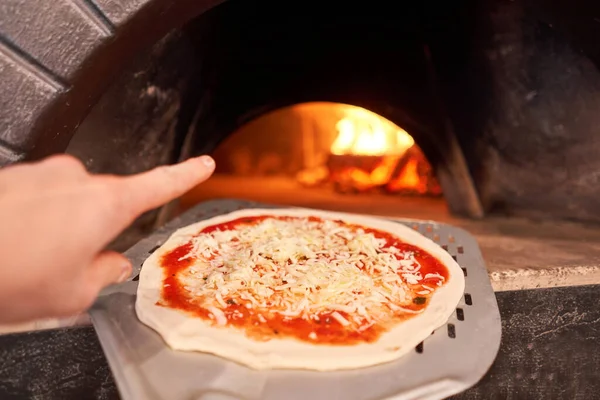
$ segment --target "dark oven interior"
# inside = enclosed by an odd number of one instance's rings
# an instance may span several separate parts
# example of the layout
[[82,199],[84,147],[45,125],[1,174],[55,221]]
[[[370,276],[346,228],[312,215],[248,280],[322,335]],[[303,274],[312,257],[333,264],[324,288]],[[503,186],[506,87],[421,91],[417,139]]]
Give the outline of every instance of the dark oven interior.
[[[591,1],[505,1],[421,2],[398,5],[392,2],[357,3],[304,1],[296,3],[230,0],[219,4],[195,1],[147,1],[114,2],[106,0],[77,7],[97,29],[104,32],[98,46],[84,52],[79,61],[65,52],[62,66],[38,45],[29,45],[28,39],[8,17],[2,20],[3,44],[19,68],[29,68],[37,79],[54,88],[44,105],[4,99],[1,109],[21,108],[3,116],[3,163],[39,157],[64,150],[82,159],[93,172],[128,174],[202,153],[215,153],[223,174],[230,173],[226,161],[238,142],[257,149],[283,143],[271,170],[285,169],[282,165],[298,156],[302,141],[292,142],[280,138],[306,121],[310,104],[348,105],[366,109],[407,132],[422,153],[442,191],[440,200],[452,215],[464,217],[505,216],[599,222],[600,142],[596,134],[600,104],[600,48],[592,38],[600,35],[600,7]],[[431,196],[387,194],[385,204],[413,204],[416,209],[431,203]],[[156,212],[138,220],[138,228],[147,229],[156,223]],[[258,180],[252,186],[261,190],[260,178],[247,173],[239,181]],[[27,10],[10,9],[16,19],[27,17]],[[295,197],[308,196],[307,188],[299,185]],[[218,196],[207,185],[200,197]],[[359,201],[370,204],[369,193],[360,193]],[[280,122],[293,113],[298,118],[292,123]],[[330,124],[331,140],[335,138],[335,124]],[[52,18],[67,18],[64,9]],[[62,46],[69,45],[69,36],[62,36]]]

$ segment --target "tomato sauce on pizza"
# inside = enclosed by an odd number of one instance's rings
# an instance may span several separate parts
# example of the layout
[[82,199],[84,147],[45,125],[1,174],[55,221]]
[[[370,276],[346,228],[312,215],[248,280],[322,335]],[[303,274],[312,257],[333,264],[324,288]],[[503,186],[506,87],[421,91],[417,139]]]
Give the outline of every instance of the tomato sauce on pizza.
[[439,260],[420,248],[403,242],[391,233],[338,220],[331,220],[314,217],[262,216],[241,218],[204,228],[188,242],[166,253],[159,261],[164,273],[162,296],[159,305],[181,310],[219,326],[236,326],[257,341],[281,337],[289,337],[317,344],[352,344],[373,342],[395,324],[419,314],[426,308],[433,293],[449,279],[448,270]]

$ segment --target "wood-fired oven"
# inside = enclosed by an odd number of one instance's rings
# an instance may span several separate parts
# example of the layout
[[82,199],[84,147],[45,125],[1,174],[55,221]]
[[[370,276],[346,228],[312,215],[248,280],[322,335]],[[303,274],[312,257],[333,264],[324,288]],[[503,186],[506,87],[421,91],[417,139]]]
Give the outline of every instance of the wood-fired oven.
[[[593,0],[487,0],[390,2],[229,0],[1,0],[0,9],[0,166],[65,151],[80,158],[92,172],[129,174],[208,152],[219,162],[216,176],[175,202],[143,216],[111,246],[122,251],[187,207],[206,199],[237,197],[275,203],[444,222],[469,230],[480,244],[502,317],[502,343],[494,366],[482,381],[459,398],[597,398],[600,264],[600,72],[600,2]],[[92,327],[79,327],[0,336],[0,398],[119,398],[109,369]],[[90,323],[84,315],[67,321],[38,321],[8,330],[28,330]],[[481,300],[467,295],[465,308]],[[461,321],[473,315],[461,309]]]

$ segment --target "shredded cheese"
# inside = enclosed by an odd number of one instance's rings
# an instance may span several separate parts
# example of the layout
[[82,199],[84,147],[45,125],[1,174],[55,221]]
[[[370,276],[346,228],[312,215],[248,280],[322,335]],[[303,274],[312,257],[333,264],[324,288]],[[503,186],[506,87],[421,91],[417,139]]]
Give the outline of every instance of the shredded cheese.
[[[313,221],[303,218],[269,218],[223,231],[218,230],[197,235],[192,239],[193,249],[181,259],[194,258],[192,265],[177,278],[190,294],[191,301],[200,301],[220,326],[227,323],[223,309],[227,308],[229,299],[236,299],[236,303],[242,303],[264,323],[271,312],[286,318],[302,318],[318,321],[321,315],[329,315],[343,326],[361,331],[394,312],[415,313],[407,307],[412,301],[414,293],[425,294],[434,289],[418,283],[424,279],[437,278],[439,287],[444,279],[441,275],[427,273],[424,278],[420,272],[421,267],[412,252],[386,246],[386,241],[360,229],[354,228],[340,221],[326,220]],[[411,285],[419,285],[414,291]]]

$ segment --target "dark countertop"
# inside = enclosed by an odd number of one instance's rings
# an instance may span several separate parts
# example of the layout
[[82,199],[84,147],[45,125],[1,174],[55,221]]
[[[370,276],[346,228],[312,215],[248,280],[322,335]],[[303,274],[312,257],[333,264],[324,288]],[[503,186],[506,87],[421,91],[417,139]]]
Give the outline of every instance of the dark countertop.
[[[492,399],[600,399],[600,285],[496,293],[502,318],[503,336],[500,351],[492,369],[476,386],[453,398],[457,400]],[[102,350],[92,327],[73,328],[0,336],[0,399],[63,399],[120,399]]]

